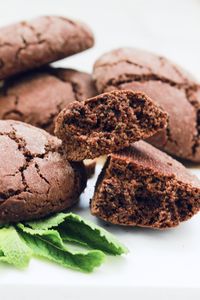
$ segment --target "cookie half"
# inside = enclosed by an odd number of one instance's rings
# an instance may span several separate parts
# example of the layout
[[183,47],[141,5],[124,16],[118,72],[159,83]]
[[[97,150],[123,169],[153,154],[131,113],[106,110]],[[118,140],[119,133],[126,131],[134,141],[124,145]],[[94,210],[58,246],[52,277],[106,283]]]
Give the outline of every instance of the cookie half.
[[59,112],[71,102],[75,100],[79,101],[95,96],[97,93],[90,74],[70,69],[56,68],[46,68],[26,73],[11,80],[5,81],[3,86],[0,91],[0,119],[11,119],[25,122],[40,128],[44,129],[53,135],[54,129],[54,121]]
[[61,141],[55,137],[40,129],[24,123],[16,121],[4,121],[0,120],[0,158],[1,162],[0,167],[0,224],[37,219],[49,215],[53,213],[62,211],[70,207],[76,203],[80,194],[84,189],[86,185],[86,175],[84,167],[82,163],[69,163],[61,151]]
[[164,153],[143,141],[139,141],[127,148],[117,153],[109,155],[106,163],[99,177],[97,182],[94,196],[91,202],[91,210],[92,214],[110,223],[128,226],[138,226],[156,228],[165,228],[177,226],[181,222],[189,219],[200,210],[200,181],[194,176],[181,164]]
[[113,152],[123,148],[140,139],[143,139],[151,136],[161,129],[165,127],[167,120],[167,115],[148,97],[143,93],[125,90],[121,91],[115,91],[99,95],[82,102],[76,102],[69,104],[67,108],[62,110],[58,116],[55,127],[55,133],[63,142],[65,148],[66,156],[69,160],[76,161],[93,158]]
[[146,51],[132,48],[120,48],[112,51],[103,55],[95,63],[93,75],[97,88],[99,92],[121,89],[130,89],[136,91],[142,91],[152,98],[156,103],[160,105],[163,110],[167,112],[169,116],[167,128],[153,136],[149,141],[155,146],[177,157],[197,162],[200,162],[200,86],[193,77],[184,70],[166,58],[150,53]]
[[49,63],[69,56],[85,50],[93,46],[94,42],[94,38],[92,33],[88,27],[85,24],[62,17],[56,16],[43,16],[35,19],[14,24],[0,29],[0,79],[4,79],[21,72],[39,67]]

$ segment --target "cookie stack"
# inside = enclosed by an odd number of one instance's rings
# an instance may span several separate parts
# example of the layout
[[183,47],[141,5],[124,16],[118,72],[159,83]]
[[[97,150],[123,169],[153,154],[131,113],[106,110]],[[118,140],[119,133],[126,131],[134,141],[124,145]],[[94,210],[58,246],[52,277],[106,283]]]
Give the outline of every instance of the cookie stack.
[[62,17],[49,16],[40,17],[29,22],[23,22],[2,28],[0,32],[0,78],[3,82],[0,93],[0,158],[1,162],[0,169],[0,224],[24,220],[37,219],[72,206],[77,200],[80,194],[85,189],[87,178],[85,168],[82,162],[75,163],[67,161],[62,149],[61,141],[52,135],[54,130],[54,120],[61,109],[74,100],[80,101],[84,98],[93,96],[96,92],[90,75],[76,70],[48,67],[49,63],[69,56],[85,50],[93,46],[94,42],[93,35],[86,25]]
[[6,80],[0,94],[0,119],[12,119],[28,123],[41,128],[53,134],[54,128],[54,120],[60,110],[74,100],[80,101],[93,96],[97,93],[91,78],[89,74],[70,69],[56,68],[48,66],[49,63],[69,56],[85,50],[93,46],[94,42],[94,38],[92,32],[84,24],[61,17],[50,16],[46,17],[40,17],[29,22],[23,22],[0,29],[0,80]]
[[87,177],[83,160],[97,158],[102,155],[108,155],[105,165],[97,181],[94,196],[90,204],[92,214],[106,221],[114,224],[160,228],[173,227],[190,218],[200,210],[200,182],[180,163],[161,150],[179,158],[200,162],[200,133],[199,129],[200,87],[191,76],[167,59],[136,49],[118,49],[104,55],[95,62],[93,76],[75,70],[56,68],[47,65],[52,62],[87,49],[93,46],[94,40],[92,33],[84,24],[61,17],[41,17],[29,22],[23,22],[0,30],[0,79],[4,80],[0,94],[0,155],[2,163],[0,167],[0,224],[40,218],[67,209],[75,203],[87,184]]

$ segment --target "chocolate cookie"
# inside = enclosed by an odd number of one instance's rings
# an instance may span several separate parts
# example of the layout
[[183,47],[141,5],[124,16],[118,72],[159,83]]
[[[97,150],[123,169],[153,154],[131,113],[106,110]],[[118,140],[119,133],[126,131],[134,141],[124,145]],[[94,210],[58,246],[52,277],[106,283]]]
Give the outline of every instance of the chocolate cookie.
[[200,210],[200,182],[195,176],[191,175],[187,169],[181,164],[163,152],[144,142],[140,141],[121,151],[110,155],[109,156],[102,172],[99,176],[96,186],[95,193],[91,203],[91,213],[110,223],[131,226],[137,226],[157,228],[164,228],[177,226],[181,222],[190,218]]
[[66,156],[69,160],[78,161],[85,159],[93,158],[113,152],[123,148],[129,145],[134,141],[152,136],[156,132],[161,129],[166,125],[167,115],[159,109],[149,97],[142,93],[125,90],[123,91],[115,91],[99,95],[82,102],[76,102],[69,104],[67,108],[62,110],[58,116],[55,126],[55,134],[62,140],[65,147]]
[[44,129],[53,134],[54,130],[54,120],[58,113],[71,102],[75,100],[80,101],[86,98],[89,98],[97,94],[90,75],[86,73],[68,69],[63,69],[59,68],[57,69],[49,68],[47,69],[39,70],[24,74],[19,77],[5,82],[3,87],[0,91],[0,119],[10,119],[22,121]]
[[4,121],[0,120],[0,158],[1,162],[0,167],[0,224],[35,219],[46,216],[52,213],[61,211],[73,205],[86,185],[86,176],[84,166],[80,163],[69,163],[65,158],[61,151],[61,141],[55,137],[40,129],[24,123],[16,121]]
[[128,48],[122,48],[110,52],[102,56],[96,63],[94,67],[94,78],[99,92],[108,91],[115,89],[130,89],[144,92],[148,95],[168,113],[169,119],[167,128],[159,132],[149,140],[155,146],[175,156],[193,161],[200,162],[200,87],[193,77],[172,62],[163,57],[158,56],[145,51]]
[[62,17],[54,16],[42,16],[27,22],[25,21],[5,27],[0,29],[0,79],[4,79],[18,73],[35,68],[60,59],[64,58],[92,47],[94,43],[94,38],[89,28],[85,24]]

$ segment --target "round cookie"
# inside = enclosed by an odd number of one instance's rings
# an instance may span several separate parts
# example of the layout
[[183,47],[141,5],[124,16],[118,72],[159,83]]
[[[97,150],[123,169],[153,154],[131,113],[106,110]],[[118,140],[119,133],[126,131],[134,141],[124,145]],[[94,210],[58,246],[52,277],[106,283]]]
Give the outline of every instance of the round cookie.
[[55,137],[50,135],[43,130],[21,122],[8,120],[4,121],[0,120],[0,158],[1,162],[0,167],[0,224],[37,219],[53,213],[62,211],[70,207],[77,202],[79,196],[86,186],[86,176],[84,167],[82,163],[69,163],[65,158],[61,150],[61,141]]
[[139,141],[120,151],[109,155],[104,167],[98,178],[93,198],[91,201],[91,210],[92,214],[110,223],[127,226],[137,226],[154,228],[159,229],[174,227],[187,220],[200,211],[200,182],[197,177],[191,174],[183,165],[149,144],[142,141]]
[[88,27],[85,24],[62,17],[58,16],[43,16],[29,21],[25,21],[4,27],[0,29],[0,79],[4,79],[9,77],[12,75],[44,65],[49,63],[69,56],[85,50],[93,46],[94,42],[94,38],[92,33]]
[[99,92],[108,91],[115,89],[128,89],[145,92],[148,95],[168,113],[169,117],[169,122],[167,128],[159,132],[148,140],[153,145],[177,157],[189,160],[196,162],[200,162],[200,86],[191,75],[167,59],[142,50],[130,48],[117,49],[105,54],[96,61],[94,68],[93,75],[97,88]]
[[53,134],[54,130],[54,120],[58,113],[71,102],[75,100],[80,101],[83,99],[92,97],[97,94],[90,74],[69,69],[56,68],[46,68],[46,69],[34,71],[29,73],[24,74],[17,78],[12,78],[12,80],[7,80],[4,84],[0,91],[0,119],[10,119],[22,121],[41,128]]

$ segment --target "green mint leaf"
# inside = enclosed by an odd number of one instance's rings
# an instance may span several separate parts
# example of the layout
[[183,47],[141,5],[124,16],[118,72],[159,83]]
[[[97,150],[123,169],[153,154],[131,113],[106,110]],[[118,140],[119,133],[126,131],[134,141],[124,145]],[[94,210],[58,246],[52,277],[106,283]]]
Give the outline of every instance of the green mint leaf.
[[[38,221],[30,222],[24,224],[20,223],[13,226],[0,228],[0,262],[5,262],[13,265],[19,268],[25,268],[28,264],[31,257],[33,255],[47,259],[69,268],[90,273],[96,267],[100,266],[105,258],[105,255],[102,251],[110,254],[117,255],[127,252],[127,249],[115,239],[112,235],[102,228],[88,221],[73,213],[61,213],[52,217]],[[72,243],[77,243],[83,246],[91,249],[75,251],[70,248]]]
[[11,264],[18,268],[24,268],[28,266],[32,253],[31,249],[27,246],[25,242],[20,236],[16,230],[13,226],[9,226],[11,227],[5,227],[0,229],[0,262],[5,262],[9,264]]
[[45,258],[49,260],[53,261],[65,267],[81,271],[87,272],[91,272],[96,267],[100,266],[104,260],[105,256],[103,252],[98,250],[93,250],[78,252],[73,251],[69,250],[62,240],[60,236],[59,232],[53,229],[34,229],[27,227],[22,224],[17,224],[18,228],[20,229],[21,233],[27,244],[33,251],[34,255]]
[[50,229],[56,229],[60,234],[61,238],[65,241],[78,243],[82,245],[88,246],[94,249],[98,249],[103,251],[109,254],[116,255],[120,255],[128,252],[127,248],[123,245],[111,234],[107,231],[100,227],[90,222],[75,214],[71,213],[61,213],[44,220],[40,221],[36,221],[27,223],[32,229],[37,229],[41,230]]

